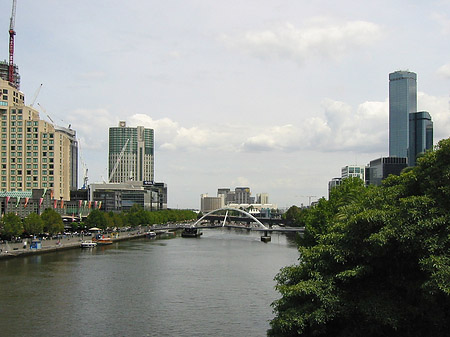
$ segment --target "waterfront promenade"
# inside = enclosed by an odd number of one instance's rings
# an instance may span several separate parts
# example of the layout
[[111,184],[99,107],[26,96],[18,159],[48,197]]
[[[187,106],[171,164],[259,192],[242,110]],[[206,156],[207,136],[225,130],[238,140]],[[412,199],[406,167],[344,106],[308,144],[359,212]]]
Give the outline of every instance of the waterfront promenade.
[[[31,239],[24,239],[28,241],[25,247],[24,242],[17,242],[13,243],[9,242],[0,244],[0,259],[8,258],[52,252],[69,249],[80,248],[80,243],[84,240],[91,240],[93,236],[65,235],[61,235],[60,238],[41,240],[41,249],[30,249]],[[105,234],[105,236],[111,237],[113,242],[128,240],[145,237],[145,233],[148,229],[145,227],[129,231],[120,232],[112,234]]]

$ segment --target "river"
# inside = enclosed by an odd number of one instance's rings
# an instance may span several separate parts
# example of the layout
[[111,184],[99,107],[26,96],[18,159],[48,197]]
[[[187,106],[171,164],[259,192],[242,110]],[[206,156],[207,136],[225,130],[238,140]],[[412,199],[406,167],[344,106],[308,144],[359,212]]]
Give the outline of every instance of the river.
[[280,296],[274,289],[275,284],[274,277],[281,267],[297,263],[298,252],[292,239],[283,234],[272,234],[272,243],[262,243],[258,233],[224,228],[204,230],[202,238],[142,239],[118,242],[106,247],[97,247],[91,250],[71,250],[0,261],[0,335],[5,336],[214,336],[264,336],[273,317],[271,303]]

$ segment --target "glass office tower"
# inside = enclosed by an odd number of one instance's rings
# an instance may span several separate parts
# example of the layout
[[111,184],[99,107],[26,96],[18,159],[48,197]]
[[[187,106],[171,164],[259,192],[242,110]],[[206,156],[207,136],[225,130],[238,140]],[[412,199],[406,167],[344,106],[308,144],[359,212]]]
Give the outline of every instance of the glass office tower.
[[433,123],[430,114],[426,111],[411,113],[409,117],[410,142],[409,147],[408,166],[415,166],[417,161],[417,157],[421,154],[428,150],[432,149],[433,145]]
[[409,137],[409,114],[412,113],[417,112],[417,91],[416,74],[408,71],[397,71],[389,74],[389,157],[408,157]]
[[120,121],[119,127],[111,127],[109,130],[109,182],[117,183],[121,183],[129,181],[149,181],[153,182],[154,178],[154,133],[153,129],[147,129],[142,126],[134,127],[127,127],[125,121]]

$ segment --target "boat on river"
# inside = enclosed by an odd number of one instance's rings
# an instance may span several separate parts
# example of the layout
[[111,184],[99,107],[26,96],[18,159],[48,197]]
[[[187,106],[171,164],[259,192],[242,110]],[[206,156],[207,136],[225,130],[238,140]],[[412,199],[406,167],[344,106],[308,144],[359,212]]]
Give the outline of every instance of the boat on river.
[[93,240],[84,240],[86,241],[82,241],[80,245],[81,248],[93,248],[97,246],[97,243],[92,241]]
[[199,237],[203,234],[198,228],[194,228],[188,227],[184,229],[181,235],[182,237],[189,238],[194,238]]
[[145,233],[145,237],[148,238],[152,238],[156,236],[157,235],[156,232],[153,231],[149,231]]
[[96,245],[109,245],[113,243],[112,239],[109,237],[105,237],[104,235],[98,234],[91,240],[94,242],[98,244]]

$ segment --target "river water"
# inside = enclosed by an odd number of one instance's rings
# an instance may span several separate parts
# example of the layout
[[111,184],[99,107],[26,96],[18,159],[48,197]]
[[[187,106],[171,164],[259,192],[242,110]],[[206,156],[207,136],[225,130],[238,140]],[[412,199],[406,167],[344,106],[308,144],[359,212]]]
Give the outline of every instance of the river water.
[[293,239],[282,234],[272,234],[272,243],[262,243],[258,233],[231,229],[204,229],[202,238],[140,239],[116,243],[106,247],[98,247],[91,250],[73,250],[0,261],[0,336],[217,336],[264,336],[273,317],[271,303],[280,296],[274,289],[275,284],[274,277],[281,267],[297,263],[298,253]]

